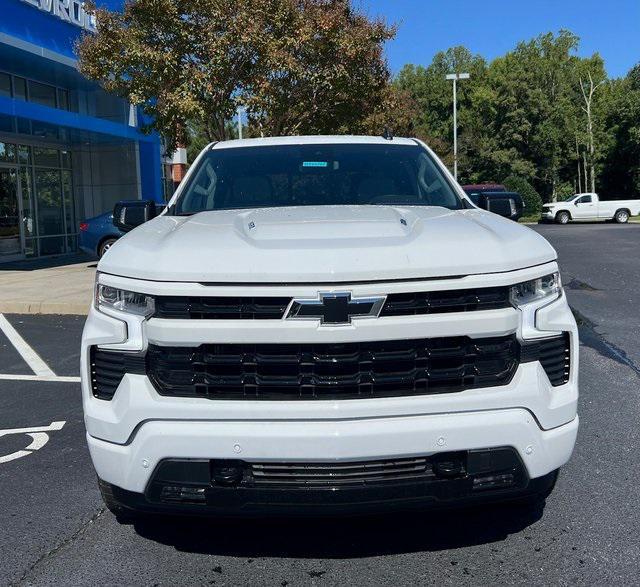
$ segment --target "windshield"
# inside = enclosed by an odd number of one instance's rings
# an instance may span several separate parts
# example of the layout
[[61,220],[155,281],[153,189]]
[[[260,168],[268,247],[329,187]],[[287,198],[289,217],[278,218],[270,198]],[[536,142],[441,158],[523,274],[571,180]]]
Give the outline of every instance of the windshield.
[[562,201],[567,202],[568,202],[576,198],[576,194],[574,194],[569,196],[568,196]]
[[427,152],[420,145],[315,144],[310,145],[265,146],[211,149],[200,161],[175,206],[175,215],[188,215],[203,211],[291,206],[334,205],[389,205],[440,206],[452,209],[463,208],[462,202]]

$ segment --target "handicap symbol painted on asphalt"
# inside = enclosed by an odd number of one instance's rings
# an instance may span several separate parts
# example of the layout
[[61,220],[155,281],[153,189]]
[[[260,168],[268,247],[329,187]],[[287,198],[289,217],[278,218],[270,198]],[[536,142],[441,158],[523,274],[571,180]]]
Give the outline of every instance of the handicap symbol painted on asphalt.
[[6,429],[7,430],[0,429],[0,438],[14,434],[25,434],[31,437],[32,441],[26,448],[6,455],[0,455],[0,464],[8,462],[29,455],[45,446],[49,440],[49,436],[46,432],[61,430],[66,422],[64,421],[56,421],[47,426],[26,428]]

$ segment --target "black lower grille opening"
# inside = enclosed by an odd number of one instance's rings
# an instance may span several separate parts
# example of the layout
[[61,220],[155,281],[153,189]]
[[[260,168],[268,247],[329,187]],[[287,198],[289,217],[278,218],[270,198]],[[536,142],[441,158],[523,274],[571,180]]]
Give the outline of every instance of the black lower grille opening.
[[210,344],[190,348],[149,346],[147,356],[148,375],[159,393],[163,395],[220,399],[261,399],[266,400],[289,399],[349,399],[404,396],[457,392],[473,388],[506,385],[511,381],[519,362],[519,345],[514,335],[482,339],[463,337],[333,344]]
[[[347,503],[351,503],[350,495],[368,500],[363,493],[350,493],[350,490],[384,490],[374,495],[402,499],[410,495],[439,497],[445,500],[493,490],[525,487],[529,480],[521,459],[514,447],[497,447],[464,451],[445,452],[427,455],[386,457],[374,460],[340,461],[270,461],[262,462],[219,459],[165,459],[158,464],[145,492],[150,502],[179,503],[190,505],[219,505],[227,498],[237,506],[244,502],[274,503],[280,505],[296,502],[298,498],[288,501],[295,493],[305,502],[305,495],[311,496],[309,504],[327,503],[326,491],[335,496],[344,495]],[[318,502],[318,493],[313,499],[314,491],[323,492],[324,497]],[[384,493],[385,489],[398,488],[398,493]],[[415,488],[416,492],[404,493],[409,486]]]
[[552,385],[557,386],[565,384],[569,381],[571,364],[570,336],[568,332],[564,332],[562,335],[531,341],[525,341],[522,346],[521,357],[522,362],[539,361],[546,373]]
[[292,462],[268,463],[249,463],[251,485],[258,486],[336,486],[399,481],[414,479],[430,479],[435,478],[430,457],[415,457],[373,461],[334,463],[296,463]]
[[91,347],[90,352],[90,368],[92,393],[94,397],[104,400],[111,400],[125,373],[132,373],[145,374],[145,357],[137,354],[123,352],[102,350],[96,347]]

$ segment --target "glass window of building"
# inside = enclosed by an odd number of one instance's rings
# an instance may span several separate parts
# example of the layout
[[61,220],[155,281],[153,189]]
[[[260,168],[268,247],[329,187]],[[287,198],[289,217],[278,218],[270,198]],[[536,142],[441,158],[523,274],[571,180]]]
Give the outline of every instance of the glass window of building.
[[4,143],[0,142],[0,162],[12,163],[15,162],[16,156],[16,148],[14,144]]
[[40,254],[44,255],[61,253],[65,252],[63,200],[62,196],[61,173],[60,169],[45,169],[35,168],[35,181],[38,225],[38,230],[40,237]]
[[[29,169],[25,167],[20,167],[20,186],[22,202],[22,215],[23,229],[25,240],[25,250],[24,252],[27,257],[31,257],[37,255],[37,242],[35,238],[36,234],[36,224],[34,215],[33,192],[33,188],[31,180],[31,174]],[[22,151],[23,147],[19,149]]]
[[69,110],[69,95],[68,91],[60,88],[57,89],[58,104],[58,108],[65,110]]
[[11,91],[11,76],[8,74],[0,72],[0,96],[11,97],[12,92]]
[[5,238],[5,248],[11,245],[11,255],[24,255],[28,257],[65,253],[77,250],[77,229],[78,213],[74,196],[71,166],[71,152],[67,150],[61,151],[55,148],[35,147],[0,142],[0,172],[6,177],[13,177],[12,190],[4,189],[5,208],[20,211],[15,216],[10,242]]
[[61,163],[63,168],[70,168],[71,166],[71,152],[66,150],[62,150],[61,152],[60,150]]
[[56,87],[31,80],[29,80],[29,101],[45,106],[56,108]]
[[49,148],[45,148],[35,147],[33,150],[34,159],[34,163],[36,166],[57,167],[60,165],[59,158],[59,153],[57,149]]
[[31,147],[23,145],[18,145],[18,163],[25,165],[29,165],[31,162]]
[[27,84],[26,79],[20,77],[14,76],[13,79],[13,94],[14,98],[25,100],[27,99]]

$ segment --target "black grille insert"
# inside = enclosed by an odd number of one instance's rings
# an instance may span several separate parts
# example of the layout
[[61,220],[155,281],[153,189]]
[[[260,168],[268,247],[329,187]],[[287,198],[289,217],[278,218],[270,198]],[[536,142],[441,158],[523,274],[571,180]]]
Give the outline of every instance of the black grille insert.
[[456,392],[474,388],[505,385],[511,381],[519,362],[519,345],[514,335],[477,339],[462,337],[332,344],[211,344],[187,348],[149,345],[147,356],[147,372],[157,391],[163,395],[220,399],[278,400],[349,399],[404,396]]
[[570,338],[568,332],[564,332],[562,335],[531,341],[527,341],[522,345],[521,360],[523,362],[539,361],[553,386],[563,385],[569,381],[571,363]]
[[505,287],[494,287],[492,288],[464,289],[459,290],[404,293],[388,295],[385,303],[381,312],[381,316],[415,315],[500,309],[510,307],[509,288]]
[[288,297],[158,297],[155,301],[155,317],[160,318],[185,319],[281,319],[290,301]]
[[[170,319],[280,319],[284,317],[287,308],[292,299],[291,297],[207,297],[161,296],[156,298],[154,317]],[[380,317],[489,310],[510,307],[509,287],[492,287],[469,289],[389,294],[380,313]]]
[[130,373],[145,374],[145,356],[131,353],[103,350],[93,346],[90,351],[90,362],[91,386],[94,397],[104,400],[111,400],[125,373]]

